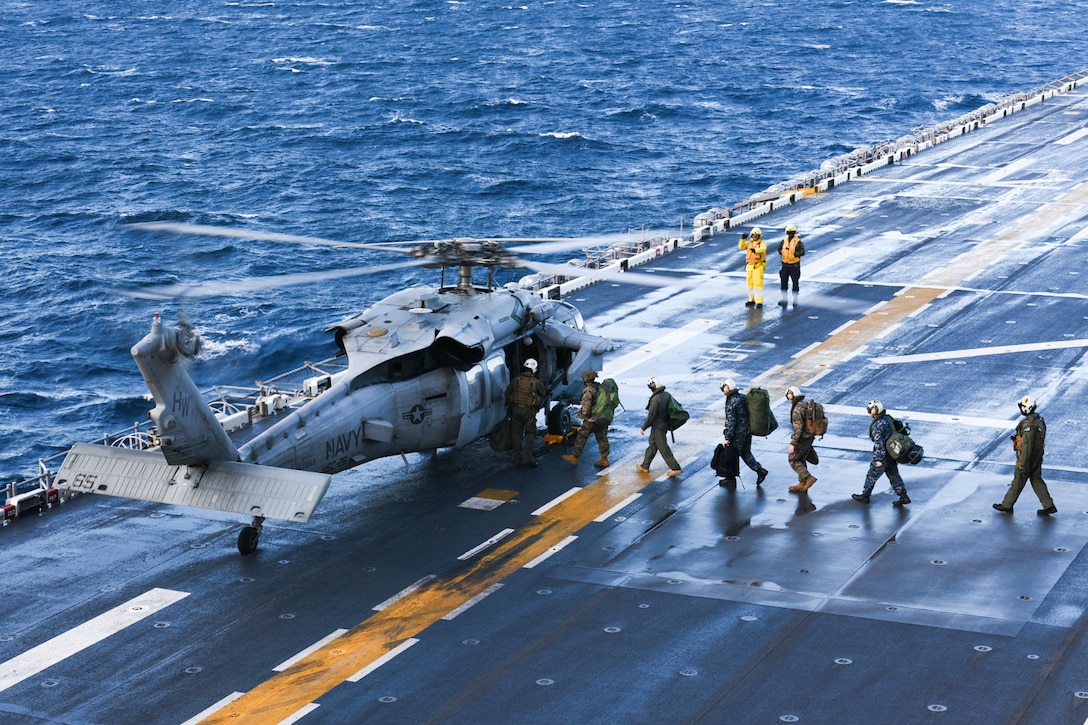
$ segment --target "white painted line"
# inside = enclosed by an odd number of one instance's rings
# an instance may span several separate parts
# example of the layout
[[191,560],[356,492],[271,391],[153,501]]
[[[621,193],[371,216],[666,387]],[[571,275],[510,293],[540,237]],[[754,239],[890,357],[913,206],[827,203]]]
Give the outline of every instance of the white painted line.
[[373,607],[372,611],[381,611],[412,593],[424,585],[437,578],[436,575],[427,575],[392,597]]
[[409,638],[355,674],[347,678],[347,681],[353,682],[357,682],[415,644],[420,641],[415,638]]
[[794,359],[801,357],[812,350],[823,344],[822,341],[816,341],[807,346],[799,351],[790,356]]
[[802,264],[802,270],[803,274],[810,278],[836,266],[842,262],[856,256],[856,249],[848,246],[825,255],[821,255],[819,259],[808,261]]
[[320,704],[314,703],[310,703],[292,715],[282,720],[278,725],[292,725],[300,720],[304,717],[318,708]]
[[938,352],[879,357],[871,358],[872,362],[879,364],[893,364],[947,360],[957,360],[962,358],[1022,352],[1031,352],[1045,350],[1088,347],[1088,339],[1056,341],[977,348]]
[[459,560],[466,560],[474,556],[481,551],[492,546],[516,530],[507,527],[484,542],[469,550],[456,558]]
[[642,493],[636,493],[629,496],[618,504],[594,519],[594,522],[603,522],[607,520],[620,510],[624,508],[632,502],[641,497]]
[[531,561],[522,568],[530,569],[535,567],[577,539],[577,536],[571,535]]
[[[905,419],[911,422],[920,421],[934,422],[945,424],[955,424],[979,427],[995,428],[1005,430],[1015,428],[1016,421],[1003,419],[931,413],[900,410],[889,408],[888,412],[897,419]],[[867,410],[861,407],[830,404],[824,404],[825,411],[831,413],[869,417]]]
[[857,322],[857,320],[849,320],[832,331],[828,333],[828,337],[832,337],[836,335]]
[[[920,306],[916,309],[908,314],[906,318],[913,318],[917,316],[928,309],[931,305],[931,303],[927,303]],[[951,291],[946,291],[941,293],[938,297],[943,297],[948,295]]]
[[[1082,128],[1055,142],[1058,145],[1068,145],[1088,135],[1088,128]],[[1088,723],[1087,719],[1085,723]]]
[[207,708],[188,720],[185,721],[179,725],[196,725],[244,695],[246,693],[236,691]]
[[108,611],[0,664],[0,692],[5,690],[23,681],[142,620],[188,596],[189,593],[159,588],[155,588]]
[[887,336],[902,326],[903,322],[900,322],[884,328],[878,333],[874,337],[874,339],[879,339],[883,338]]
[[580,491],[582,487],[574,487],[531,513],[532,516],[540,515]]
[[471,598],[463,604],[447,613],[442,619],[446,621],[450,621],[502,587],[503,583],[498,583],[489,587],[480,593]]
[[601,374],[613,377],[620,375],[668,350],[681,345],[712,327],[721,324],[720,320],[697,319],[686,325],[659,338],[653,342],[643,346],[606,364],[606,371]]
[[753,385],[757,386],[761,386],[765,385],[766,381],[773,380],[784,366],[783,364],[779,364],[772,367],[762,374],[756,377],[753,381]]
[[333,632],[309,647],[303,650],[274,668],[273,671],[281,672],[287,669],[294,664],[315,651],[349,631],[346,629],[338,629]]
[[883,306],[887,304],[887,301],[880,301],[875,304],[866,310],[862,313],[862,317],[865,317],[874,312]]
[[831,372],[832,368],[828,367],[818,373],[812,377],[800,384],[799,388],[800,387],[803,389],[813,384]]
[[[980,185],[990,185],[1002,180],[1011,175],[1032,165],[1035,162],[1029,158],[1022,158],[1008,164],[977,180],[976,183]],[[1062,143],[1060,141],[1055,143]]]

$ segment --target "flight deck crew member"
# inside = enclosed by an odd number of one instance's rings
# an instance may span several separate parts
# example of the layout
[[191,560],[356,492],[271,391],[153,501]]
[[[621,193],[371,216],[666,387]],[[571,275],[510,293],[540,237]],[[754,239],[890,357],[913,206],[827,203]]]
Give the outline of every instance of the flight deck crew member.
[[886,474],[894,491],[900,498],[892,503],[899,508],[911,503],[898,469],[898,463],[888,454],[886,444],[893,431],[892,423],[882,403],[875,399],[868,404],[867,409],[872,419],[869,428],[869,435],[874,444],[873,455],[861,494],[852,494],[852,498],[859,502],[869,504],[870,496],[877,480],[882,474]]
[[1016,463],[1013,480],[1002,502],[993,504],[994,508],[1000,511],[1010,513],[1027,480],[1030,480],[1033,489],[1043,507],[1036,512],[1040,515],[1049,515],[1058,512],[1042,477],[1042,461],[1044,453],[1046,429],[1045,421],[1041,415],[1036,412],[1036,402],[1026,395],[1017,403],[1021,413],[1025,417],[1018,423],[1015,433],[1011,438],[1016,456]]
[[798,387],[790,386],[786,392],[785,397],[791,404],[790,418],[791,422],[791,432],[790,445],[788,451],[788,461],[791,467],[798,475],[798,483],[789,487],[789,491],[797,493],[807,491],[817,480],[808,470],[807,464],[810,459],[815,463],[816,459],[813,451],[814,436],[806,431],[804,416],[804,396]]
[[766,266],[766,244],[762,237],[762,231],[758,228],[754,228],[748,237],[742,234],[738,245],[739,249],[746,252],[745,264],[748,299],[746,307],[762,308],[763,302],[764,273]]
[[511,409],[513,455],[516,467],[534,467],[538,465],[533,456],[535,442],[537,413],[547,397],[546,389],[536,375],[538,366],[536,359],[528,358],[524,363],[522,371],[512,380],[506,392],[506,400]]
[[595,417],[593,411],[601,385],[596,382],[597,372],[591,369],[587,369],[581,374],[585,386],[580,401],[580,407],[577,416],[583,421],[576,437],[573,455],[563,455],[562,459],[576,466],[580,456],[591,434],[595,436],[599,448],[600,458],[594,462],[594,466],[603,468],[609,466],[610,445],[607,436],[609,426],[611,422],[610,415],[608,421],[602,417]]
[[[723,447],[735,449],[735,453],[749,468],[757,473],[756,486],[762,485],[769,472],[760,465],[752,453],[751,448],[752,438],[747,400],[745,395],[738,390],[736,384],[730,379],[726,379],[720,386],[725,398],[725,417],[723,429]],[[720,485],[731,486],[737,482],[733,476],[727,476]]]
[[648,382],[648,386],[651,391],[651,395],[647,405],[648,414],[641,428],[641,434],[645,435],[647,429],[651,430],[649,445],[644,454],[643,462],[635,466],[640,472],[648,473],[652,461],[659,451],[669,468],[667,475],[672,476],[678,475],[682,472],[681,468],[669,446],[667,436],[669,429],[668,409],[671,396],[660,383],[657,378],[651,378]]
[[779,272],[781,295],[778,305],[784,309],[787,305],[787,289],[791,280],[793,305],[796,309],[798,304],[801,258],[805,253],[805,248],[795,226],[791,224],[785,229],[786,237],[778,244],[778,252],[781,257],[782,265]]

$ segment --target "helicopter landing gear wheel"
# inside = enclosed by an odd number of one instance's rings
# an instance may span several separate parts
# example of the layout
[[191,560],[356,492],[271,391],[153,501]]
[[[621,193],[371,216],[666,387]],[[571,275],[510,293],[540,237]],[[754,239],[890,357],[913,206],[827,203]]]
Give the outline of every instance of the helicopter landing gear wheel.
[[556,403],[550,410],[546,416],[548,432],[553,435],[559,435],[566,437],[571,432],[572,426],[572,418],[570,410],[568,406],[562,403]]
[[254,517],[253,525],[243,527],[238,536],[237,546],[240,553],[244,556],[254,553],[258,548],[263,521],[263,517]]

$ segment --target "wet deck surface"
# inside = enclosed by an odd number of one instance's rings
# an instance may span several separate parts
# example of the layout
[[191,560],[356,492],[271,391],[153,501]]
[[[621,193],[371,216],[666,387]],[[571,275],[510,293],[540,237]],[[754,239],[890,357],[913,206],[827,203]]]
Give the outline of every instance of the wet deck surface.
[[[780,310],[772,261],[764,310],[746,311],[735,231],[663,258],[655,273],[706,277],[701,288],[654,290],[599,285],[575,296],[592,329],[613,337],[618,349],[603,372],[619,381],[625,406],[612,431],[613,466],[603,472],[562,462],[563,448],[541,451],[541,467],[525,472],[481,443],[457,452],[372,463],[338,477],[310,525],[267,523],[260,552],[243,559],[233,547],[240,523],[231,516],[81,496],[41,516],[20,519],[0,533],[8,563],[0,628],[0,721],[10,723],[350,722],[610,723],[619,722],[968,722],[1081,723],[1087,720],[1088,469],[1083,460],[1088,281],[1082,273],[1088,213],[1088,139],[1061,142],[1088,122],[1088,98],[1078,90],[760,220],[769,241],[794,222],[806,240],[801,306]],[[769,388],[784,421],[783,390],[792,383],[828,405],[831,430],[819,443],[818,483],[805,495],[791,494],[785,430],[756,441],[755,453],[772,474],[760,489],[747,471],[736,488],[723,488],[707,465],[722,423],[719,381],[725,377]],[[927,460],[901,469],[913,503],[901,511],[883,479],[868,506],[856,503],[870,456],[865,405],[873,397],[910,422]],[[1044,473],[1060,513],[1042,518],[1029,486],[1010,516],[992,510],[1010,481],[1017,398],[1037,397],[1049,428]],[[684,475],[671,480],[634,471],[646,441],[638,432],[650,374],[659,376],[695,417],[675,438]]]

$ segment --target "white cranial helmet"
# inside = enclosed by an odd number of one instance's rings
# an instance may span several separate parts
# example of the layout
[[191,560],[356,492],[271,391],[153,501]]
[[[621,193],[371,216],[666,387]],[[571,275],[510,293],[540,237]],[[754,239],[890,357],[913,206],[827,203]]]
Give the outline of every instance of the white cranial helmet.
[[529,358],[524,362],[523,367],[527,369],[532,373],[535,374],[538,368],[538,364],[536,360],[532,358]]

